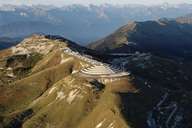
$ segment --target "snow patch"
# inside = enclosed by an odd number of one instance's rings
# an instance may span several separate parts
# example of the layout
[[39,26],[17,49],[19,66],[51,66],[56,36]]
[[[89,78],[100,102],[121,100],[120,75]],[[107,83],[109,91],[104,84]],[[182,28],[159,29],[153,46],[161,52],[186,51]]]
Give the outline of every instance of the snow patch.
[[27,13],[23,12],[20,12],[20,16],[25,16],[23,17],[27,16]]
[[105,118],[103,121],[102,121],[98,124],[97,124],[95,128],[100,128],[106,120]]
[[52,87],[49,92],[49,96],[56,88],[56,87]]
[[29,105],[32,106],[39,102],[41,98],[42,97],[40,97],[36,99]]
[[81,61],[80,64],[83,68],[84,66],[84,65]]
[[13,70],[10,66],[9,68],[8,66],[7,71],[12,71]]
[[93,87],[89,84],[85,84],[83,85],[88,87],[91,88]]
[[105,19],[105,20],[109,20],[109,18],[107,14],[102,10],[98,10],[97,12],[98,14],[98,18]]
[[78,70],[74,70],[73,69],[72,74],[76,74],[74,73],[80,72]]
[[29,52],[26,48],[22,47],[12,47],[11,50],[12,48],[12,53],[15,54],[29,54]]
[[16,76],[12,73],[7,74],[8,77],[15,78]]
[[107,128],[114,128],[114,125],[115,121],[114,121],[111,123],[110,124]]
[[[69,48],[64,48],[63,51],[67,54],[74,56],[80,59],[93,65],[100,65],[104,64],[100,62],[96,60],[95,60],[89,56],[85,54],[83,55],[82,55],[78,52],[74,51]],[[80,65],[83,67],[87,66],[87,65],[80,62]]]
[[72,57],[64,59],[63,54],[60,56],[62,56],[61,59],[60,64],[62,64],[73,59]]
[[[54,46],[56,45],[53,43],[57,41],[51,41],[47,39],[43,39],[45,38],[42,36],[33,36],[32,38],[28,38],[23,40],[22,43],[21,43],[14,47],[12,47],[12,53],[15,54],[28,54],[36,52],[44,55],[48,54],[52,49],[53,51]],[[26,14],[21,14],[24,15]]]
[[79,93],[79,90],[77,89],[73,90],[69,93],[68,99],[67,97],[67,101],[70,105],[72,103]]
[[1,5],[0,7],[0,11],[8,12],[12,11],[10,12],[15,12],[16,10],[16,8],[15,7],[11,5],[8,5],[4,6],[6,5]]
[[60,92],[57,92],[57,95],[56,100],[61,100],[65,98],[66,97],[62,91],[58,91]]

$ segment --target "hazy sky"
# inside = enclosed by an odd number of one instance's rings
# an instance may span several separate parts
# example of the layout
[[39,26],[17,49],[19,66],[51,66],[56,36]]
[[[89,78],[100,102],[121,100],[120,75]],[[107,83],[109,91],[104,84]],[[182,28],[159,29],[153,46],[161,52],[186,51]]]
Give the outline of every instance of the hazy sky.
[[47,4],[59,6],[73,4],[82,4],[86,5],[91,4],[102,4],[106,3],[115,4],[149,4],[147,5],[157,4],[168,3],[172,4],[187,3],[191,3],[192,5],[192,0],[0,0],[0,4],[26,4],[30,5],[35,4]]

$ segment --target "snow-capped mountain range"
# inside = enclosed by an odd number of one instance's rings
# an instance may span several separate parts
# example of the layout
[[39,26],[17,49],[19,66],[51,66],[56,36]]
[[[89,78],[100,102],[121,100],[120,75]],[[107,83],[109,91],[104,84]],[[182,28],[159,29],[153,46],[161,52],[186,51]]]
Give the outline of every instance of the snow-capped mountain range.
[[0,33],[1,37],[21,37],[35,33],[56,34],[60,35],[64,35],[69,38],[75,41],[82,43],[87,43],[96,40],[109,34],[116,29],[121,26],[125,24],[129,21],[143,21],[162,18],[163,17],[169,18],[173,18],[191,13],[192,11],[192,5],[188,4],[172,5],[167,4],[151,6],[139,5],[120,5],[118,6],[107,4],[98,6],[96,5],[82,6],[84,5],[72,5],[60,7],[40,5],[29,6],[23,5],[18,6],[12,5],[0,5]]

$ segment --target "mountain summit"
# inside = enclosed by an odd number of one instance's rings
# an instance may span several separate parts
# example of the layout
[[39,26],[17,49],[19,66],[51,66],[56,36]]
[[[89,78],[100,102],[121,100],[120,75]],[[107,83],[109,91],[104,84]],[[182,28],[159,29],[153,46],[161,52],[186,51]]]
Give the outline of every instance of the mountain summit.
[[[128,54],[122,54],[121,52],[108,54],[99,53],[89,49],[82,47],[71,41],[59,36],[43,35],[34,35],[24,39],[20,44],[7,49],[0,51],[0,127],[5,128],[38,128],[36,127],[44,128],[48,127],[67,128],[126,128],[133,127],[137,128],[170,127],[176,126],[182,128],[191,127],[191,117],[189,113],[191,113],[191,89],[192,78],[191,74],[192,68],[192,63],[189,61],[183,61],[179,59],[166,58],[152,53],[139,51]],[[138,22],[134,22],[129,25],[131,26],[120,28],[126,32],[126,30],[135,31],[137,27]],[[158,24],[165,25],[165,21]],[[125,43],[125,45],[130,45],[130,43]],[[131,45],[135,45],[133,42]]]
[[139,128],[169,128],[173,127],[178,128],[185,128],[192,127],[191,122],[190,124],[191,117],[188,113],[191,111],[189,107],[191,103],[191,98],[189,98],[191,94],[191,75],[192,67],[191,56],[192,46],[191,42],[192,38],[192,26],[190,22],[190,15],[188,18],[184,17],[177,18],[180,20],[163,18],[156,21],[135,22],[131,22],[120,28],[110,35],[89,45],[88,47],[108,55],[108,59],[107,62],[114,66],[123,68],[125,70],[130,72],[132,80],[135,86],[139,88],[139,92],[135,94],[125,93],[121,94],[123,110],[123,114],[125,118],[128,121],[134,122],[132,127]]
[[173,18],[185,15],[192,12],[192,5],[188,4],[183,4],[175,6],[170,5],[170,6],[159,5],[155,6],[134,5],[130,5],[120,6],[108,4],[98,6],[96,5],[85,6],[75,4],[77,5],[72,5],[60,7],[49,6],[39,5],[30,6],[22,5],[18,6],[10,5],[4,5],[0,6],[0,35],[3,37],[8,37],[13,38],[18,37],[22,38],[32,34],[33,33],[43,33],[48,34],[61,35],[70,38],[79,43],[83,43],[85,44],[92,41],[97,40],[109,34],[116,29],[121,26],[125,24],[129,21],[143,21],[155,19],[162,17],[166,17]]
[[118,92],[134,92],[137,90],[129,81],[128,73],[121,73],[121,71],[107,64],[98,61],[90,54],[86,54],[86,49],[64,38],[56,36],[33,35],[33,36],[27,38],[17,45],[9,49],[4,50],[0,52],[0,92],[1,90],[0,99],[0,127],[21,128],[19,127],[28,128],[35,128],[39,127],[44,128],[48,127],[67,128],[86,128],[101,127],[126,128],[130,125],[126,122],[121,113],[121,103]]
[[191,57],[191,53],[192,47],[191,43],[192,37],[192,25],[187,22],[191,21],[188,19],[186,22],[185,18],[178,18],[177,20],[161,19],[156,21],[134,22],[129,23],[116,31],[112,34],[108,36],[89,45],[88,47],[96,50],[112,52],[114,53],[116,52],[129,53],[132,51],[150,52],[154,54],[158,54],[166,56],[173,56],[186,57]]

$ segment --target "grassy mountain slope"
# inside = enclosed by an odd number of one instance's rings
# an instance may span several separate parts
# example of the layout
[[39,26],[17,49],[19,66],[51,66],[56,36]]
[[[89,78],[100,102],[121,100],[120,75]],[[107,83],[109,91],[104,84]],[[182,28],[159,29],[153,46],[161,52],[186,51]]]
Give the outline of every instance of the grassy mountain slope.
[[185,24],[178,22],[174,20],[161,19],[157,21],[136,22],[132,22],[122,27],[112,34],[108,36],[107,37],[93,43],[88,46],[90,48],[102,51],[103,50],[113,52],[129,53],[134,51],[149,52],[166,56],[192,57],[191,56],[191,51],[192,29],[192,25],[190,24],[185,23]]
[[81,47],[70,41],[65,39],[52,36],[44,36],[34,35],[24,40],[16,46],[9,49],[4,50],[0,52],[1,61],[0,62],[0,83],[0,127],[17,128],[23,127],[24,128],[45,128],[49,127],[64,128],[72,128],[97,127],[101,128],[110,127],[118,128],[120,127],[125,128],[129,127],[127,122],[123,117],[121,111],[121,102],[118,92],[133,92],[137,89],[130,83],[128,78],[117,82],[112,83],[120,86],[114,87],[111,85],[104,85],[98,84],[105,87],[102,89],[96,89],[95,83],[79,76],[77,72],[83,68],[89,66],[90,64],[76,57],[63,52],[63,48],[67,47],[79,51],[85,51],[86,49]]
[[180,17],[176,19],[161,19],[157,21],[135,22],[131,22],[122,27],[112,34],[96,42],[89,45],[88,47],[99,51],[105,51],[105,53],[109,55],[107,59],[105,57],[106,62],[121,68],[131,73],[134,85],[138,88],[139,93],[134,94],[126,93],[120,93],[121,105],[123,117],[129,122],[131,122],[131,126],[138,128],[171,127],[181,128],[192,127],[190,120],[192,119],[191,114],[191,109],[190,109],[192,101],[191,96],[191,82],[192,62],[191,62],[192,34],[191,15]]

